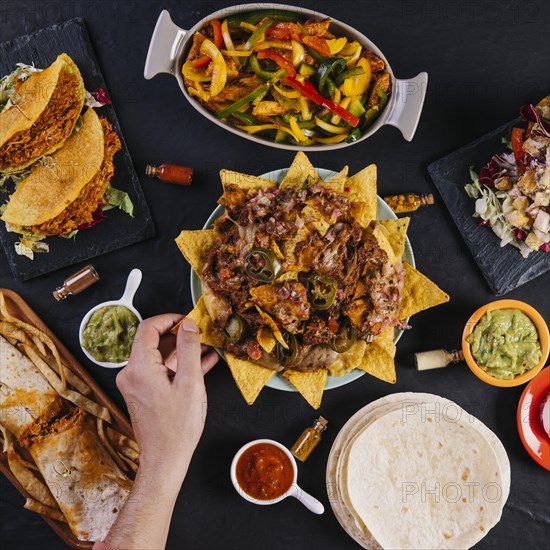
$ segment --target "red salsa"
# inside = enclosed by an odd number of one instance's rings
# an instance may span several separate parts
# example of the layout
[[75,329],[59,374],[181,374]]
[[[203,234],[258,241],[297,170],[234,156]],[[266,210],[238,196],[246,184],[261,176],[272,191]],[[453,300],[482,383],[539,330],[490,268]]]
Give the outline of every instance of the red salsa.
[[269,443],[260,443],[252,446],[242,453],[236,465],[236,475],[239,486],[250,496],[259,500],[271,500],[282,496],[292,485],[294,474],[293,466],[289,458],[282,449]]

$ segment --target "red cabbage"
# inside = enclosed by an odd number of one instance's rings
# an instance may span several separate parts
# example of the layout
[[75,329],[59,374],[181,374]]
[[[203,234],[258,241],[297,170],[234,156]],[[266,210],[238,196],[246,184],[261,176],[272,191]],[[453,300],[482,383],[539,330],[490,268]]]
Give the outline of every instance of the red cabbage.
[[549,242],[542,244],[539,248],[539,250],[546,253],[550,252],[550,242]]
[[515,236],[517,240],[525,240],[526,236],[526,233],[522,230],[518,228],[514,228],[513,230],[514,236]]
[[539,126],[542,132],[546,137],[550,138],[550,120],[540,115],[532,104],[525,104],[520,109],[520,115],[523,120],[530,122],[537,123]]
[[505,153],[494,155],[489,163],[484,166],[480,171],[478,181],[479,179],[479,183],[488,187],[493,187],[495,180],[506,175],[514,179],[517,179],[517,168],[514,156],[511,152],[509,153]]
[[107,95],[106,91],[102,88],[96,88],[92,93],[92,95],[97,102],[101,103],[101,105],[110,104],[112,103],[108,96]]

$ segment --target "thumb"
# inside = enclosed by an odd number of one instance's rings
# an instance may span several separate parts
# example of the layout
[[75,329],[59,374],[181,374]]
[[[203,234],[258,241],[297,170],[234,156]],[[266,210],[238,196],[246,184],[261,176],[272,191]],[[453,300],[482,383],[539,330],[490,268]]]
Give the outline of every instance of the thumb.
[[189,377],[202,376],[201,363],[201,349],[199,332],[196,323],[191,319],[185,319],[181,324],[178,330],[176,348],[178,368],[175,377],[175,381],[188,379]]

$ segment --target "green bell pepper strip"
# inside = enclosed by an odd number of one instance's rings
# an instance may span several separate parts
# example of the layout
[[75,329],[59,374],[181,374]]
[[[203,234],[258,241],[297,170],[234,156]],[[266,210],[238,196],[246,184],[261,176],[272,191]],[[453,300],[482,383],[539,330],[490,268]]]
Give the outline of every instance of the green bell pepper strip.
[[347,137],[345,141],[347,142],[345,143],[352,143],[358,140],[362,135],[361,131],[359,128],[355,128]]
[[325,57],[324,57],[320,54],[308,46],[306,46],[306,50],[311,57],[318,63],[320,64],[324,62],[325,61]]
[[271,72],[263,69],[260,64],[256,55],[251,55],[249,58],[250,67],[257,76],[264,80],[278,80],[286,75],[286,71],[282,69],[274,72]]
[[380,115],[383,110],[387,104],[389,99],[387,94],[378,86],[375,91],[379,98],[379,102],[374,106],[368,109],[363,117],[363,121],[362,125],[363,129],[365,129],[372,125]]
[[299,22],[303,20],[303,16],[299,14],[280,10],[269,9],[267,10],[259,10],[244,14],[238,13],[228,17],[227,22],[229,27],[238,27],[243,22],[251,24],[256,24],[266,17],[268,17],[274,21],[289,22]]
[[355,68],[344,71],[339,74],[338,75],[335,80],[337,86],[341,86],[346,79],[349,78],[360,75],[365,73],[365,72],[364,68],[360,67],[355,67]]
[[272,23],[272,19],[265,19],[256,29],[250,36],[245,44],[243,49],[246,51],[250,50],[254,44],[258,41],[260,37],[264,32]]
[[261,96],[263,97],[269,90],[269,84],[263,84],[239,100],[229,106],[225,109],[215,114],[216,118],[220,120],[224,119],[232,115],[241,108]]
[[335,92],[336,88],[336,84],[334,82],[331,78],[327,78],[325,82],[326,93],[332,98],[334,97]]
[[321,63],[317,69],[315,77],[319,91],[322,93],[327,85],[327,80],[329,79],[333,81],[346,69],[346,60],[342,58],[329,58]]
[[258,120],[251,115],[247,113],[236,111],[231,116],[247,125],[258,125],[262,124],[262,122]]

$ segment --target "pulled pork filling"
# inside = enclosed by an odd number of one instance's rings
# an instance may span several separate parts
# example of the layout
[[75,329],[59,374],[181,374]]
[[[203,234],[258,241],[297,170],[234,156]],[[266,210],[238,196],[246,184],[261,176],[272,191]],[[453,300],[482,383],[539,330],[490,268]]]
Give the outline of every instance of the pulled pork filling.
[[29,448],[34,444],[44,440],[47,436],[58,434],[69,429],[82,421],[85,413],[80,407],[75,406],[61,398],[57,398],[55,407],[50,407],[49,412],[38,418],[25,432],[19,439],[19,444],[24,448]]
[[23,227],[22,230],[33,234],[50,236],[66,234],[92,221],[94,212],[105,203],[104,195],[110,180],[114,173],[113,155],[122,147],[117,134],[113,130],[111,124],[101,116],[100,120],[104,135],[104,157],[100,169],[90,182],[86,184],[75,201],[74,201],[55,217],[39,225]]
[[[248,195],[236,185],[227,186],[219,202],[226,207],[226,215],[216,221],[215,227],[219,240],[208,252],[201,276],[203,287],[208,289],[208,306],[215,325],[222,330],[226,329],[230,316],[236,314],[243,320],[244,328],[237,342],[225,341],[225,349],[240,357],[280,370],[274,351],[267,355],[257,341],[258,330],[267,324],[258,312],[256,306],[268,313],[282,331],[290,333],[298,343],[299,362],[290,368],[311,371],[326,367],[336,360],[338,354],[329,347],[344,325],[351,324],[359,339],[370,341],[385,327],[399,325],[398,313],[405,271],[398,265],[392,265],[374,236],[368,234],[356,221],[348,198],[320,184],[312,184],[299,190],[273,187]],[[257,250],[279,251],[279,261],[285,277],[266,283],[251,275],[247,264],[250,253]],[[314,307],[307,290],[312,278],[328,283],[328,307]]]
[[78,85],[78,80],[76,76],[66,72],[62,72],[49,102],[46,108],[29,129],[17,133],[6,142],[0,149],[0,170],[14,169],[42,156],[54,145],[64,140],[69,136],[80,113],[81,107],[80,101],[73,91]]

